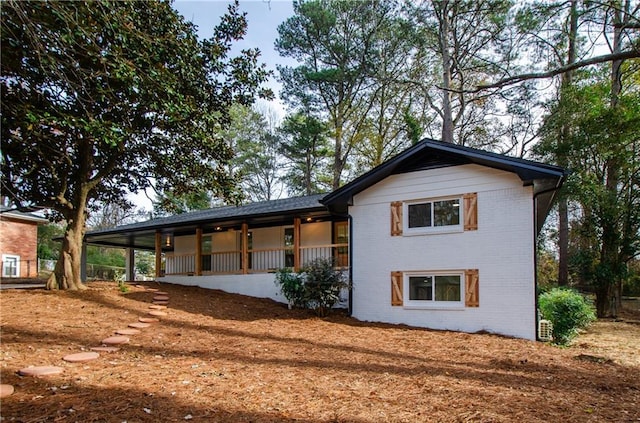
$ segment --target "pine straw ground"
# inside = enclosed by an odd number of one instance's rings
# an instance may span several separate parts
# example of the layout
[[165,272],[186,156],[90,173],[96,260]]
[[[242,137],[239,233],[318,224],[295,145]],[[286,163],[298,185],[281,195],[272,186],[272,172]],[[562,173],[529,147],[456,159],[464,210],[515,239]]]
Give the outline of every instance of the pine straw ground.
[[[540,343],[485,334],[467,334],[417,329],[403,326],[363,323],[337,313],[323,320],[304,310],[292,310],[275,302],[191,287],[152,284],[170,294],[169,316],[131,339],[118,353],[102,353],[98,359],[87,363],[66,363],[61,357],[98,345],[101,340],[147,313],[153,294],[135,286],[126,295],[119,292],[115,283],[95,282],[87,292],[47,292],[43,290],[12,290],[0,292],[2,333],[0,358],[2,383],[14,385],[17,392],[1,401],[2,422],[125,422],[218,421],[243,422],[289,421],[294,422],[418,422],[565,422],[640,421],[640,325],[620,322],[601,322],[569,348],[562,349]],[[38,378],[18,376],[17,370],[32,365],[57,365],[65,369],[61,375]]]

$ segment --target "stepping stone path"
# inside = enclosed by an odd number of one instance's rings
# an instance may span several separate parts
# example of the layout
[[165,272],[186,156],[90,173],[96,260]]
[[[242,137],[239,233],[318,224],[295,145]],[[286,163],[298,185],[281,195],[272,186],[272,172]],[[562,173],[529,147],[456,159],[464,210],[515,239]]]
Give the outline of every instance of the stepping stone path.
[[140,330],[131,328],[126,328],[128,329],[119,329],[114,332],[118,335],[136,335],[140,333]]
[[101,343],[107,345],[117,345],[127,343],[129,342],[129,338],[125,336],[111,336],[113,337],[109,337],[102,340]]
[[[139,317],[138,322],[130,323],[126,329],[120,329],[116,331],[117,336],[112,336],[101,340],[102,346],[91,347],[89,352],[82,352],[66,355],[62,359],[68,362],[86,362],[99,358],[101,352],[110,353],[119,351],[121,349],[112,345],[121,345],[129,342],[129,337],[122,335],[132,335],[139,334],[141,329],[150,327],[152,323],[156,323],[160,321],[157,317],[167,316],[167,313],[159,310],[166,309],[169,299],[168,293],[154,288],[150,288],[139,284],[134,287],[154,293],[153,304],[148,307],[153,310],[148,312],[148,315],[155,317]],[[32,366],[18,370],[18,374],[24,376],[32,376],[36,377],[59,374],[65,370],[61,367],[51,366]],[[12,385],[6,384],[0,384],[0,398],[4,398],[13,394],[15,389]]]
[[142,329],[150,327],[151,325],[150,323],[140,322],[129,323],[128,327],[136,329]]
[[63,358],[64,361],[71,362],[85,362],[97,359],[99,357],[99,353],[97,352],[81,352],[79,353],[71,354],[64,357]]
[[109,353],[116,352],[120,350],[121,349],[117,347],[107,346],[101,346],[97,347],[91,347],[90,349],[93,351],[101,352],[105,352]]
[[12,385],[6,384],[0,384],[0,398],[4,398],[9,396],[13,394],[14,392],[14,388]]
[[20,369],[18,373],[23,376],[32,376],[36,377],[41,376],[53,375],[62,373],[65,370],[61,367],[51,366],[35,366],[33,367],[29,367]]
[[150,306],[149,305],[149,309],[162,310],[166,309],[168,307],[165,305],[154,304]]

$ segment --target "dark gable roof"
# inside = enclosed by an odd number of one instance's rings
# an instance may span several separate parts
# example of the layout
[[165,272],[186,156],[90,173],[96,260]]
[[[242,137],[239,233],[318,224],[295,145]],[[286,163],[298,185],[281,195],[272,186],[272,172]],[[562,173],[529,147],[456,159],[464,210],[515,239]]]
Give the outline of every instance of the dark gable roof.
[[556,191],[561,185],[566,175],[565,169],[558,167],[461,146],[425,139],[382,164],[328,195],[317,195],[258,202],[240,206],[229,206],[197,211],[139,222],[114,228],[87,232],[84,241],[91,244],[153,249],[156,230],[165,233],[181,234],[195,233],[196,228],[213,228],[218,225],[232,227],[246,221],[253,226],[263,225],[285,224],[296,216],[326,217],[332,214],[345,216],[354,195],[366,189],[390,175],[428,169],[469,164],[478,164],[514,173],[518,175],[525,185],[533,185],[536,199],[536,229],[540,229],[550,208]]
[[555,192],[562,184],[567,174],[566,170],[560,167],[471,148],[437,141],[429,139],[424,139],[396,156],[326,196],[320,201],[336,213],[346,213],[354,195],[370,187],[391,175],[429,169],[468,164],[476,164],[510,172],[517,174],[524,185],[534,185],[534,193],[537,197],[536,220],[537,229],[540,229],[551,206]]
[[284,214],[309,213],[328,210],[319,201],[325,194],[321,194],[303,197],[298,197],[258,202],[237,206],[226,206],[163,217],[113,228],[86,232],[89,236],[142,230],[168,228],[176,228],[195,224],[223,222],[231,220],[243,219],[269,218],[271,216],[280,216]]
[[429,139],[425,139],[391,159],[324,197],[321,202],[329,207],[350,204],[353,196],[391,175],[429,169],[467,164],[476,164],[490,167],[514,173],[518,175],[525,185],[532,185],[535,180],[562,180],[566,174],[565,170],[559,167],[462,146],[437,141]]

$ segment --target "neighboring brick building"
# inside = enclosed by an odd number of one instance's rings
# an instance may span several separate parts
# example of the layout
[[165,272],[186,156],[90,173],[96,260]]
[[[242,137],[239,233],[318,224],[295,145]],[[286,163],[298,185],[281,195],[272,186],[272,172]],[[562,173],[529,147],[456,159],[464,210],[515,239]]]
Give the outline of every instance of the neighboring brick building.
[[0,273],[0,277],[5,278],[34,278],[38,276],[37,252],[37,225],[47,222],[47,220],[33,214],[20,212],[3,207],[0,210],[0,255],[2,259]]

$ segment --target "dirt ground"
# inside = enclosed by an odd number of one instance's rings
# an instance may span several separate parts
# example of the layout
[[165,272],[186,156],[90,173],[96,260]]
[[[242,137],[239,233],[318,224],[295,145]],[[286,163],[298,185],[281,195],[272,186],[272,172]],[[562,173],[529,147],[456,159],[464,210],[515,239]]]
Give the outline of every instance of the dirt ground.
[[[1,320],[0,376],[3,384],[13,384],[16,393],[1,400],[0,413],[2,422],[267,422],[274,421],[305,422],[640,422],[640,325],[618,321],[600,321],[567,348],[485,334],[466,334],[360,322],[337,312],[322,320],[303,310],[291,310],[275,302],[192,287],[146,283],[169,293],[168,315],[136,336],[118,352],[101,354],[99,359],[84,363],[67,363],[61,357],[99,345],[101,340],[145,315],[155,294],[137,286],[122,294],[115,283],[93,282],[87,292],[49,292],[42,290],[4,290],[0,292]],[[18,376],[18,369],[43,365],[63,366],[64,373],[40,378]]]

